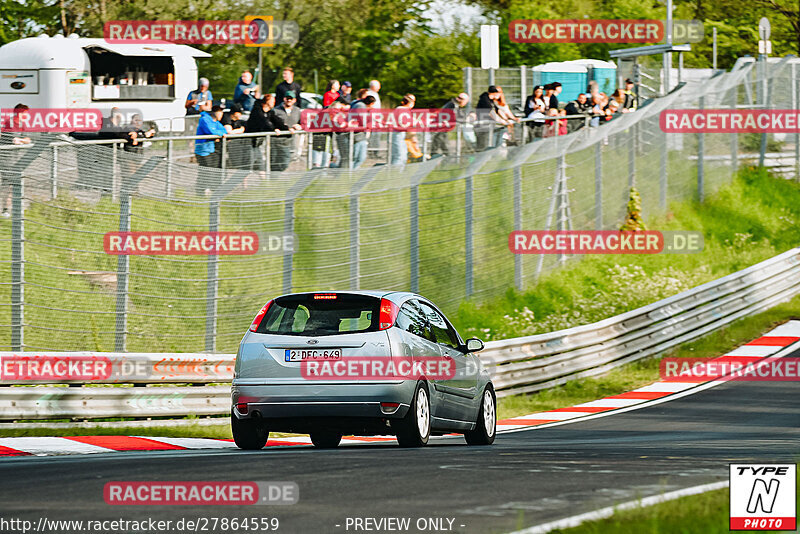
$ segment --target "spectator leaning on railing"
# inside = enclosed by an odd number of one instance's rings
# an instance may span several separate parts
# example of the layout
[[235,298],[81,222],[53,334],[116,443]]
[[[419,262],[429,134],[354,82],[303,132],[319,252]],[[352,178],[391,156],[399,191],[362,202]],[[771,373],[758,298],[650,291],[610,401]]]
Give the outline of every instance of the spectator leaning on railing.
[[[566,115],[584,115],[590,118],[592,105],[588,101],[587,97],[585,93],[581,93],[575,100],[569,102],[565,107]],[[575,118],[567,120],[568,132],[572,132],[576,131],[584,126],[586,121],[581,118]]]
[[634,82],[630,79],[626,79],[625,82],[624,100],[622,104],[623,109],[626,110],[635,111],[638,106],[638,98],[634,91]]
[[282,72],[283,79],[284,81],[278,84],[275,91],[276,104],[280,105],[284,102],[284,98],[287,92],[290,91],[294,92],[296,98],[298,98],[302,90],[300,84],[294,81],[294,70],[290,67],[285,67]]
[[[467,122],[471,111],[469,107],[470,97],[467,93],[462,92],[457,96],[449,100],[441,109],[448,110],[455,110],[456,128],[462,128]],[[449,155],[450,153],[448,142],[448,132],[436,132],[433,136],[432,140],[431,155]]]
[[234,95],[234,103],[240,105],[244,111],[251,111],[256,100],[256,99],[260,98],[260,88],[253,80],[253,74],[248,70],[242,71],[242,73],[235,88]]
[[[196,192],[198,196],[209,195],[214,187],[219,185],[221,176],[215,169],[220,167],[221,161],[220,152],[215,148],[220,139],[196,139],[195,144],[195,155],[199,165]],[[201,111],[196,132],[196,136],[211,135],[224,136],[227,132],[226,128],[220,123],[223,113],[222,106],[212,106],[211,112]]]
[[[401,132],[392,132],[391,137],[391,148],[392,152],[391,165],[402,165],[406,163],[408,158],[408,150],[406,142],[407,132],[403,131]],[[406,94],[402,99],[399,106],[395,109],[402,110],[407,110],[413,108],[415,104],[415,96],[411,94]]]
[[544,91],[542,85],[535,86],[531,95],[526,98],[524,110],[525,117],[532,120],[528,121],[528,125],[532,131],[533,137],[542,137],[542,130],[544,126],[543,119],[547,110],[547,102],[544,97]]
[[[275,102],[275,98],[272,94],[268,94],[256,101],[245,126],[246,133],[256,133],[273,132],[277,129],[272,120],[274,116],[272,112]],[[269,142],[269,138],[261,137],[252,137],[251,141],[253,169],[260,171],[266,170],[262,147],[264,142]]]
[[[301,112],[299,108],[296,104],[297,100],[297,94],[292,90],[287,90],[284,95],[283,102],[274,108],[272,120],[277,130],[285,132],[293,132],[301,129],[300,121],[301,117]],[[277,171],[282,171],[287,169],[291,160],[293,142],[292,135],[283,135],[276,138],[273,144],[271,169]]]
[[495,136],[495,141],[493,146],[499,146],[502,142],[504,130],[508,132],[508,138],[509,144],[514,144],[514,125],[520,120],[511,110],[505,98],[504,92],[501,87],[497,87],[499,94],[496,103],[497,107],[497,111],[495,120],[498,126]]
[[[358,131],[353,134],[353,161],[352,165],[354,169],[359,168],[364,162],[367,156],[368,136],[368,132]],[[360,110],[371,109],[375,107],[376,103],[375,97],[367,93],[367,90],[363,89],[358,92],[360,98],[352,103],[350,107],[351,112]],[[349,150],[349,143],[345,150]],[[343,149],[340,144],[340,151]]]
[[490,146],[495,125],[495,118],[497,114],[497,105],[496,103],[499,93],[496,86],[488,86],[488,90],[480,95],[476,108],[476,123],[475,127],[477,142],[477,150],[484,150]]
[[195,115],[199,114],[203,111],[210,111],[213,99],[212,93],[209,89],[210,82],[207,78],[201,77],[198,81],[198,88],[195,90],[189,93],[185,102],[186,114],[189,115]]

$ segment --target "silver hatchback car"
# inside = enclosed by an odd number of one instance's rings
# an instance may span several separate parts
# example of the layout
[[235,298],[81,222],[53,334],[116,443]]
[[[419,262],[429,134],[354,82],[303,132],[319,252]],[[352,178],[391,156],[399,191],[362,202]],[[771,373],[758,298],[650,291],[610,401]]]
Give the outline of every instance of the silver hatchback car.
[[243,449],[260,449],[266,444],[269,432],[309,433],[316,448],[336,448],[344,435],[395,435],[401,447],[425,446],[430,436],[461,432],[469,444],[493,444],[496,430],[496,396],[488,373],[475,353],[483,348],[483,342],[475,337],[464,342],[449,321],[430,301],[414,293],[383,291],[340,291],[290,294],[273,299],[260,310],[241,342],[237,354],[232,390],[232,432],[236,444]]

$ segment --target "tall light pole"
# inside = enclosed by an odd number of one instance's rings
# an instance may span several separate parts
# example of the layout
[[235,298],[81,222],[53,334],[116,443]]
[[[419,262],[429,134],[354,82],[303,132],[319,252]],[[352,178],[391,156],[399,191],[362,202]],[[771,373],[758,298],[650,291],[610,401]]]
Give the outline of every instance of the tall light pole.
[[[669,93],[670,87],[670,73],[672,62],[672,57],[671,52],[665,52],[663,56],[663,68],[664,74],[663,78],[664,82],[664,94]],[[666,13],[665,42],[668,46],[672,46],[672,0],[667,0],[666,7]]]

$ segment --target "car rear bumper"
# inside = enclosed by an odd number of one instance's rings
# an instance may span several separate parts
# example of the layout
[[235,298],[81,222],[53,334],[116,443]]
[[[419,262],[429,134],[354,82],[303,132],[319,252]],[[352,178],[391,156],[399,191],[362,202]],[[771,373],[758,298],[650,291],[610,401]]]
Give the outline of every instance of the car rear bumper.
[[[400,418],[405,416],[414,394],[416,381],[398,381],[396,382],[315,384],[306,383],[257,385],[234,384],[232,388],[232,403],[235,415],[239,418],[252,418],[256,412],[263,419],[281,418],[333,417],[382,418]],[[398,403],[398,408],[381,408],[381,403]],[[244,402],[249,406],[245,415],[236,406]]]

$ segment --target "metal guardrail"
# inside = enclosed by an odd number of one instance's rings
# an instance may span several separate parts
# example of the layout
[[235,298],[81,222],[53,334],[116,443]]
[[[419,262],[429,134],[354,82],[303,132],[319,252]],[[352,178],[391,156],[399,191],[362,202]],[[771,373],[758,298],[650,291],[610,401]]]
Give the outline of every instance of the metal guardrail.
[[[800,248],[795,248],[756,265],[647,306],[595,323],[550,333],[487,343],[480,357],[489,368],[499,396],[538,391],[579,378],[597,375],[624,364],[661,353],[747,316],[775,305],[800,293]],[[0,388],[0,420],[73,418],[146,417],[225,414],[230,410],[229,387],[214,384],[231,380],[235,354],[74,353],[23,353],[1,352],[0,362],[46,356],[68,359],[101,360],[114,364],[138,362],[136,373],[96,380],[91,385],[75,380],[58,382],[82,387],[23,386],[37,382],[22,379],[0,382],[4,387]],[[102,384],[119,384],[125,382],[151,387],[97,387]],[[190,383],[204,386],[175,386]]]

